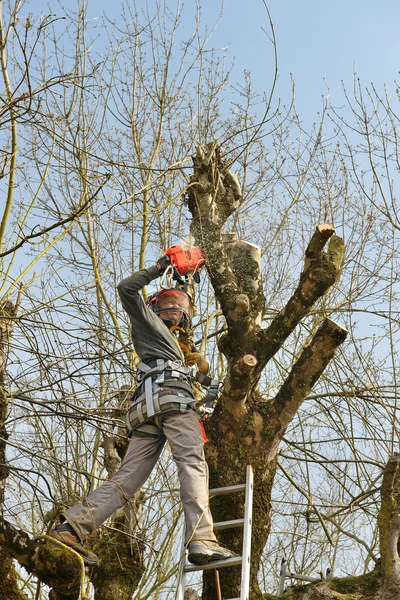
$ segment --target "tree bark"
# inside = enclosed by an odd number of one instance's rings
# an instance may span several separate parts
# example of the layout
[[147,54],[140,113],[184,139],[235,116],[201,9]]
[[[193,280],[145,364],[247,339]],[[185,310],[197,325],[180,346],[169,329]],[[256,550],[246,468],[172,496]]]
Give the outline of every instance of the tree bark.
[[383,578],[383,584],[377,595],[375,596],[375,600],[388,600],[394,598],[400,598],[400,558],[399,554],[400,522],[400,455],[396,454],[389,459],[385,469],[381,489],[381,507],[378,519],[378,524],[380,540],[381,563],[381,567]]

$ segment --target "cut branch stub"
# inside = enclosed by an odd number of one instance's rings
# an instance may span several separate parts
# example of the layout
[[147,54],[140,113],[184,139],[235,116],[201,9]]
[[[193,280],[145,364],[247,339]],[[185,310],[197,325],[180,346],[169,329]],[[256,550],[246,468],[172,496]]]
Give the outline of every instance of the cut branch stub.
[[256,325],[261,325],[261,321],[265,306],[265,300],[263,292],[260,262],[261,264],[261,251],[259,247],[244,240],[238,240],[233,232],[228,234],[223,234],[223,239],[226,252],[230,266],[234,274],[240,290],[247,295],[249,302],[249,310],[251,318]]
[[400,527],[400,455],[396,454],[389,459],[385,468],[383,478],[381,489],[381,506],[378,518],[378,524],[380,540],[381,564],[383,579],[383,587],[375,598],[400,598],[400,566],[399,549]]
[[234,371],[240,375],[244,375],[250,373],[254,368],[257,364],[257,360],[254,356],[250,354],[246,354],[246,355],[240,358],[237,362],[234,367]]
[[256,357],[250,354],[246,354],[237,360],[234,364],[232,368],[228,368],[228,372],[224,382],[224,388],[222,398],[226,406],[235,411],[243,409],[247,396],[252,388],[252,384],[254,380],[254,374],[257,363]]
[[305,253],[305,265],[304,270],[307,270],[311,260],[319,257],[328,239],[334,234],[335,230],[333,226],[329,224],[319,224],[309,243]]

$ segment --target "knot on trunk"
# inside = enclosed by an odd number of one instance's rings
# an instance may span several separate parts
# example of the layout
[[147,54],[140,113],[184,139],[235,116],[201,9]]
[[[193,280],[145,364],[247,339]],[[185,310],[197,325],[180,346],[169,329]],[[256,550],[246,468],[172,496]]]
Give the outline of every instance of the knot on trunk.
[[228,316],[233,320],[241,320],[248,312],[250,308],[250,304],[249,299],[246,294],[240,293],[235,297],[234,302],[234,306],[229,312]]

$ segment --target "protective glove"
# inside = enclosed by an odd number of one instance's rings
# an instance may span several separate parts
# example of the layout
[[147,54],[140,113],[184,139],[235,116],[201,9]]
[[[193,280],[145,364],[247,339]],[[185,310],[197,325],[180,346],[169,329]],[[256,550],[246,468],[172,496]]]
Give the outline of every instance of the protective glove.
[[197,365],[199,372],[203,374],[207,373],[209,366],[207,362],[201,354],[197,352],[190,352],[185,355],[185,365],[190,366]]
[[170,264],[170,259],[169,255],[162,255],[157,261],[157,267],[159,271],[159,275],[162,276]]

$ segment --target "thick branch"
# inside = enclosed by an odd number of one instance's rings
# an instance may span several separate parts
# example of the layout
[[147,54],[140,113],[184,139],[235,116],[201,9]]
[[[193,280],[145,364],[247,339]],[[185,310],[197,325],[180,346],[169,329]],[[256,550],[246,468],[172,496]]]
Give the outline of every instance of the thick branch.
[[263,292],[260,262],[261,264],[261,251],[259,247],[244,240],[237,240],[235,233],[223,234],[225,248],[230,265],[240,289],[247,297],[249,301],[249,314],[256,325],[260,326],[265,306],[265,300]]
[[389,459],[385,468],[381,490],[381,507],[378,518],[378,523],[380,540],[381,566],[383,578],[383,588],[376,598],[400,597],[400,564],[399,549],[400,527],[400,455],[396,454]]
[[33,540],[31,540],[26,532],[17,529],[5,520],[0,523],[0,545],[15,559],[31,573],[35,565],[33,558],[36,546]]
[[320,256],[327,241],[334,233],[335,231],[333,226],[329,224],[319,224],[316,229],[309,243],[305,253],[305,262],[304,271],[306,271],[310,264],[310,261],[319,257]]
[[[318,228],[310,245],[312,258],[307,258],[308,263],[306,268],[301,275],[298,287],[283,310],[275,317],[268,328],[261,333],[261,347],[258,355],[260,371],[279,349],[303,317],[307,315],[317,300],[322,297],[335,282],[339,276],[344,254],[344,244],[341,238],[333,236],[330,241],[327,253],[321,253],[322,242],[328,236],[324,229],[320,232]],[[327,230],[331,236],[331,230]]]
[[302,350],[301,355],[293,366],[290,373],[273,401],[279,423],[281,435],[294,417],[302,403],[334,355],[335,351],[344,341],[348,332],[332,320],[326,319],[317,331],[310,344]]
[[76,553],[60,546],[53,545],[46,537],[36,540],[30,539],[27,533],[16,528],[6,521],[2,521],[0,525],[0,545],[30,573],[34,573],[43,583],[52,588],[52,599],[57,600],[78,600],[80,592],[82,569],[81,561]]
[[226,171],[221,175],[221,166],[215,144],[208,144],[205,148],[199,147],[193,160],[194,168],[194,173],[191,178],[191,185],[188,192],[188,206],[193,218],[191,228],[196,244],[200,246],[206,261],[206,265],[215,293],[230,329],[237,335],[245,335],[253,325],[253,320],[249,313],[250,303],[246,294],[241,290],[234,273],[229,264],[222,236],[222,227],[228,215],[239,206],[239,199],[234,200],[235,197],[239,198],[240,187],[234,176]]

